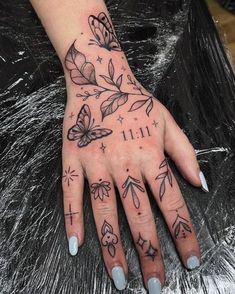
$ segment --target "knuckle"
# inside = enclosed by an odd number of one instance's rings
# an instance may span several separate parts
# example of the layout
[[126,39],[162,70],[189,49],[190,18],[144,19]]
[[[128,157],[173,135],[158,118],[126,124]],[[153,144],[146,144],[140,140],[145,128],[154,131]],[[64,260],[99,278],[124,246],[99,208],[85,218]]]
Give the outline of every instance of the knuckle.
[[104,201],[100,202],[95,205],[95,209],[98,214],[103,215],[111,215],[115,213],[115,211],[114,206],[107,202],[107,201]]
[[131,224],[138,225],[145,225],[149,224],[153,222],[153,217],[152,213],[141,213],[140,215],[136,214],[132,214],[129,217],[129,221]]
[[166,209],[169,210],[174,210],[178,209],[183,206],[185,205],[185,203],[183,197],[179,195],[178,195],[174,197],[170,197],[167,202],[166,205]]

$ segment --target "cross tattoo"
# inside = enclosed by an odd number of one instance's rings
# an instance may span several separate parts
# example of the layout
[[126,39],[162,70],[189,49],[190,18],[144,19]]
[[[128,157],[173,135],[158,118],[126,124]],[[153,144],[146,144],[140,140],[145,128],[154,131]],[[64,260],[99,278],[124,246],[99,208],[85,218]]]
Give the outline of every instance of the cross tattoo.
[[65,216],[69,216],[70,218],[70,222],[72,226],[72,222],[73,218],[72,218],[74,214],[78,214],[80,212],[72,212],[71,208],[71,204],[69,204],[69,213],[66,213]]

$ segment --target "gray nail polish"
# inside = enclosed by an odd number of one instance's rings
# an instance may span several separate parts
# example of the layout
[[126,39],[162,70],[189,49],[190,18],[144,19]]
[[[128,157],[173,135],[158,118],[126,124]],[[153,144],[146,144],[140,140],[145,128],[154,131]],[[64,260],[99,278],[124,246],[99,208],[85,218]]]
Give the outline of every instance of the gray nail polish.
[[207,182],[204,175],[202,171],[200,171],[199,174],[200,179],[202,187],[202,190],[206,191],[204,192],[209,192],[209,191],[208,187]]
[[153,277],[149,279],[148,282],[148,288],[149,294],[160,294],[161,292],[161,283],[159,279],[155,277]]
[[116,266],[112,268],[112,278],[114,282],[115,286],[118,290],[124,290],[126,287],[126,282],[127,284],[124,272],[122,267],[120,266]]
[[71,236],[69,239],[69,251],[72,256],[76,255],[78,251],[78,238],[75,236]]
[[187,260],[187,268],[191,270],[192,270],[200,266],[200,262],[197,256],[190,256]]

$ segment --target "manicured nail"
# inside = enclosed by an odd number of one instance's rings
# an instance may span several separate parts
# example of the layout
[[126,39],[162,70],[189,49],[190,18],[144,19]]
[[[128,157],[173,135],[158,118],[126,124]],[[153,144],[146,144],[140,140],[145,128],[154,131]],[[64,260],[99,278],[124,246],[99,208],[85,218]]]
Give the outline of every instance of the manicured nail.
[[69,239],[69,251],[72,256],[76,255],[78,251],[78,240],[77,236],[71,236]]
[[209,191],[208,187],[207,182],[204,175],[202,171],[200,171],[199,175],[202,187],[202,190],[206,191],[204,192],[209,192]]
[[148,288],[149,294],[160,294],[161,292],[161,283],[159,279],[154,277],[153,277],[149,279],[148,282]]
[[118,290],[124,290],[126,288],[126,284],[127,284],[124,272],[122,267],[120,266],[116,266],[112,268],[112,278],[114,282],[115,286]]
[[187,268],[191,270],[192,270],[200,266],[200,262],[197,256],[190,256],[187,260]]

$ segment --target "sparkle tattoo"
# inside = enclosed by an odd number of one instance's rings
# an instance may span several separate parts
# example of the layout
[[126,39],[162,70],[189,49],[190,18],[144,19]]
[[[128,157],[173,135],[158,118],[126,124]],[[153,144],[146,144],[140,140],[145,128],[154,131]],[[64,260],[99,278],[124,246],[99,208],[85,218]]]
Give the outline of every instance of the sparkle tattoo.
[[140,206],[140,201],[137,194],[136,190],[138,190],[143,193],[145,191],[140,184],[141,182],[141,181],[134,178],[129,175],[126,180],[122,186],[122,187],[124,190],[123,194],[122,195],[123,198],[126,198],[129,193],[132,197],[133,202],[134,206],[138,209]]
[[73,222],[73,215],[80,213],[78,212],[72,212],[71,205],[70,203],[69,206],[69,212],[65,214],[65,217],[69,217],[70,219],[70,223],[72,226]]
[[65,170],[64,175],[62,177],[64,180],[64,182],[67,182],[67,185],[70,186],[70,182],[73,181],[74,181],[74,177],[79,177],[77,176],[79,175],[75,174],[75,170],[71,170],[70,166],[69,165],[68,170]]
[[172,176],[167,160],[168,159],[164,159],[161,163],[159,167],[159,169],[161,169],[165,168],[165,171],[159,174],[155,179],[156,180],[160,180],[161,182],[159,192],[159,196],[161,202],[165,193],[166,189],[166,181],[168,180],[169,183],[172,188],[173,184]]
[[151,241],[149,241],[149,246],[146,252],[145,251],[145,255],[151,258],[152,260],[153,262],[156,256],[157,256],[158,250],[152,246]]
[[114,257],[116,253],[116,249],[115,246],[118,242],[118,238],[116,234],[113,233],[113,229],[111,225],[105,220],[102,226],[101,232],[102,236],[101,243],[103,246],[108,248],[108,251],[111,257]]
[[141,247],[142,251],[144,248],[144,244],[148,241],[144,239],[143,239],[140,233],[139,232],[139,237],[136,243],[137,245]]
[[111,189],[110,184],[110,182],[106,181],[102,181],[102,179],[101,178],[99,183],[95,183],[91,184],[91,194],[93,194],[95,201],[98,197],[102,202],[104,198],[104,196],[109,197],[109,195],[108,191],[112,190]]

